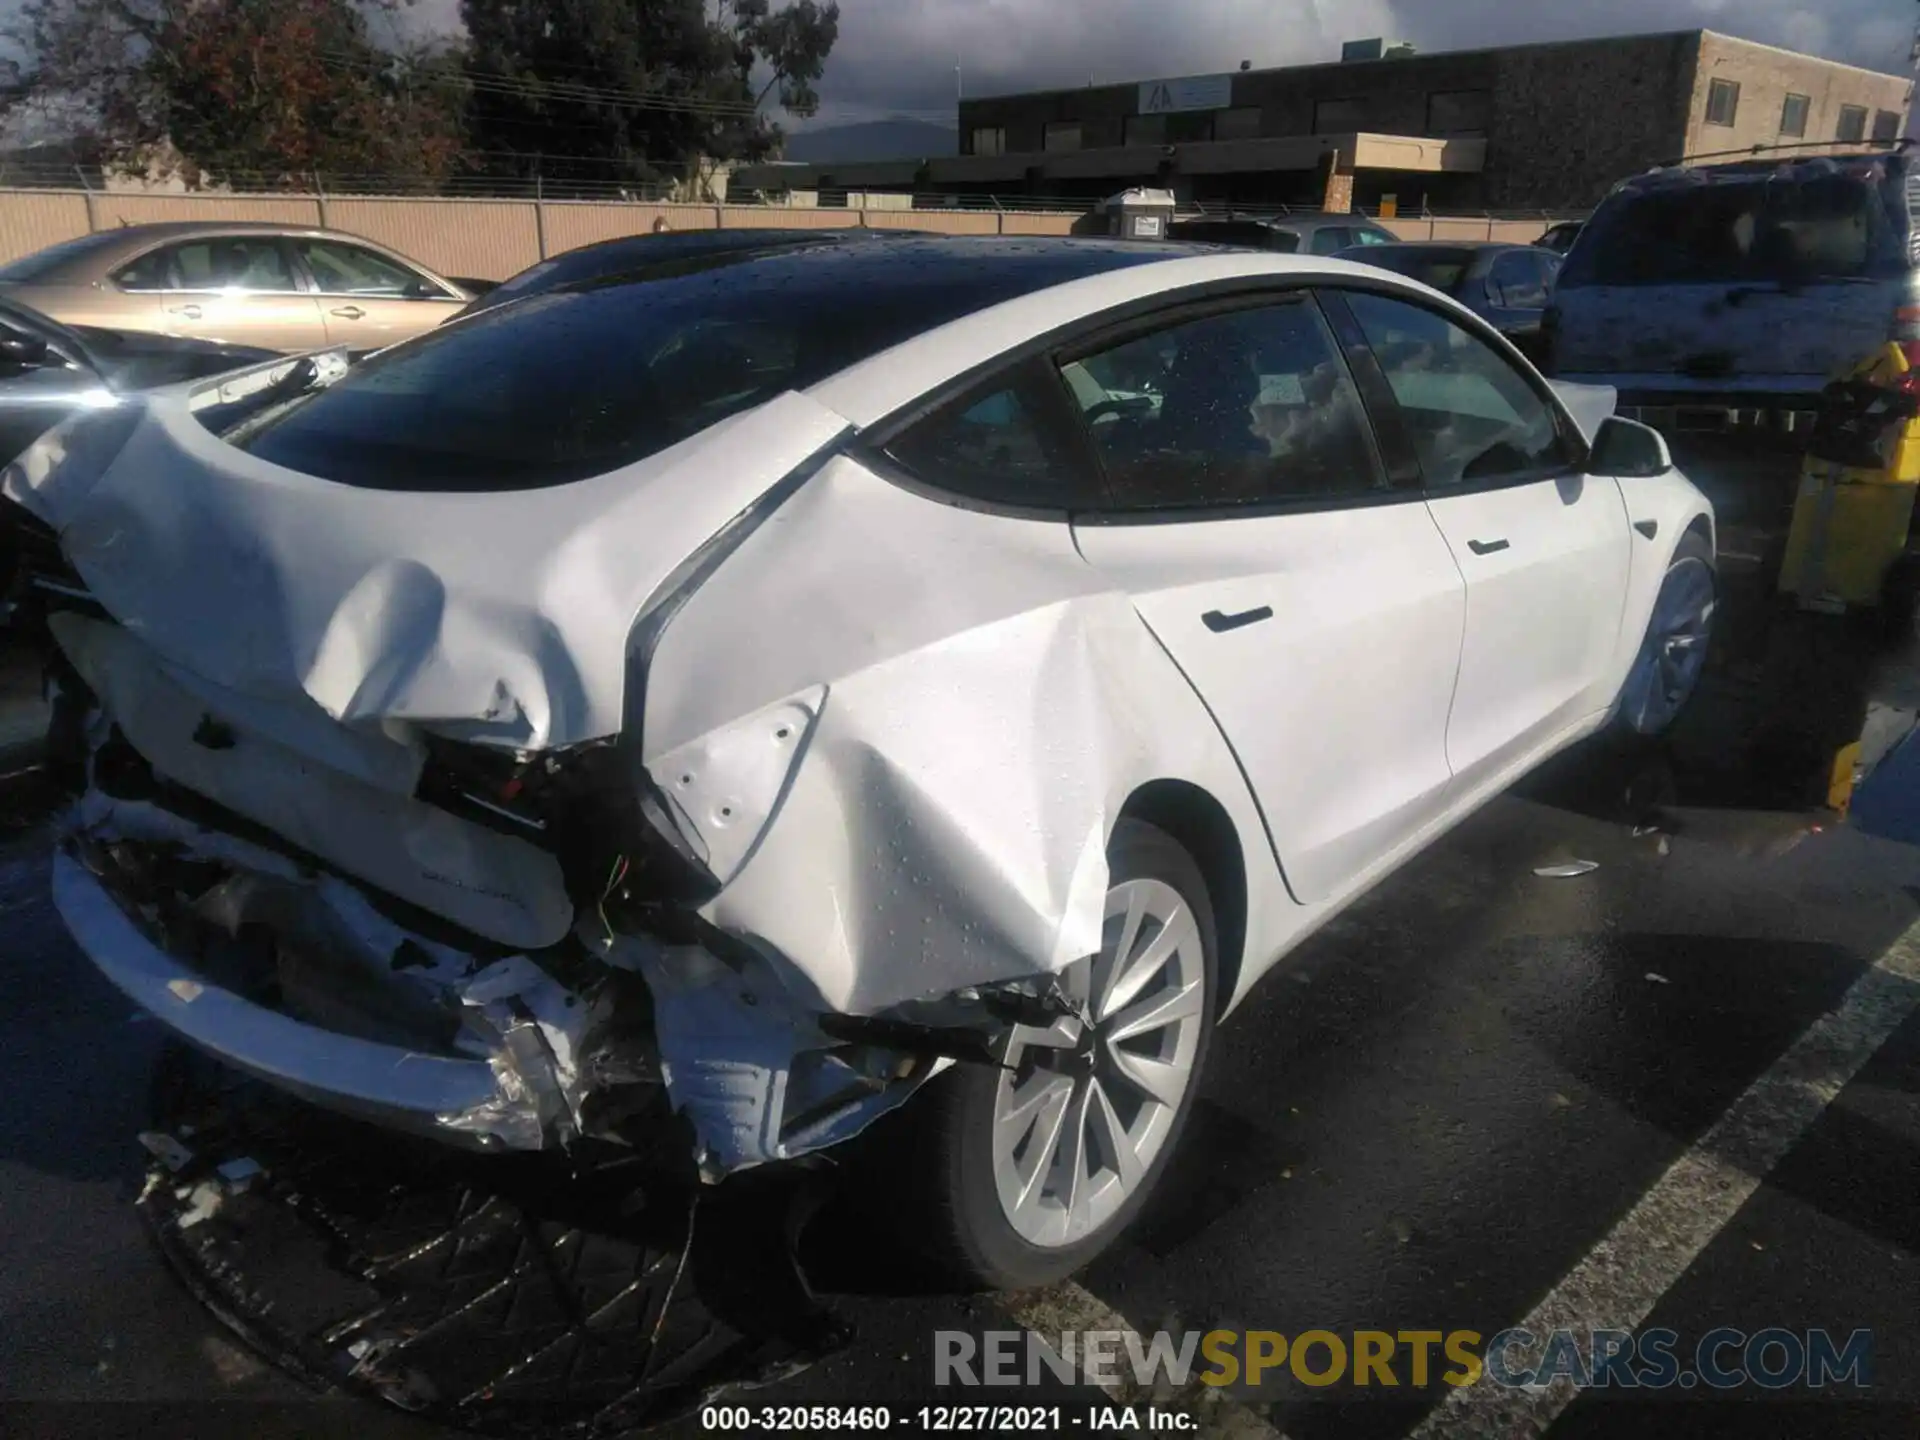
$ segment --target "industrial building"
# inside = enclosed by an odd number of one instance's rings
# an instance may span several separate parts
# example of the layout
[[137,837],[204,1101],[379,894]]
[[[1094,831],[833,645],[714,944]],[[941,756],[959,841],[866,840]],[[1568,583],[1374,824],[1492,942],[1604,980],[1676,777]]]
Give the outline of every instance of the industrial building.
[[1409,211],[1570,210],[1591,207],[1617,179],[1659,163],[1768,145],[1847,145],[1889,141],[1906,134],[1912,81],[1700,30],[1429,54],[1383,40],[1353,42],[1331,63],[1076,88],[959,101],[960,156],[860,164],[747,166],[734,173],[733,190],[817,195],[829,205],[849,191],[947,197],[1099,198],[1136,185],[1170,189],[1184,201],[1249,206],[1300,205]]

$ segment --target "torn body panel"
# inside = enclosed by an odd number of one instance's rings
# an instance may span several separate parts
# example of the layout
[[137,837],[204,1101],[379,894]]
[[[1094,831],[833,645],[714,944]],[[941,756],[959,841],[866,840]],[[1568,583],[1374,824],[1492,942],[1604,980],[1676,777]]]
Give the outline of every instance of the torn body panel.
[[833,677],[778,808],[743,867],[702,909],[703,918],[773,954],[814,1008],[862,1015],[974,985],[1052,974],[1099,948],[1108,838],[1130,795],[1151,781],[1181,780],[1215,798],[1233,820],[1249,877],[1248,956],[1279,925],[1277,866],[1245,781],[1205,705],[1143,624],[1131,600],[1085,562],[1065,521],[1019,519],[929,503],[848,456],[837,457],[765,523],[683,607],[652,658],[644,727],[648,766],[669,782],[658,760],[736,716],[777,708],[819,677]]

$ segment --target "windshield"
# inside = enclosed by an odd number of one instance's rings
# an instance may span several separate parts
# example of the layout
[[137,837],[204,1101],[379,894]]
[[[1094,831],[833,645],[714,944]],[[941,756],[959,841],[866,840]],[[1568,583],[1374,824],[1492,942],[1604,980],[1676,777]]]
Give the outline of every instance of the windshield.
[[121,237],[110,231],[81,237],[53,245],[0,267],[0,283],[27,283],[41,278],[72,260],[93,251],[121,243]]
[[1363,253],[1350,253],[1347,257],[1362,263],[1380,267],[1413,279],[1445,293],[1452,294],[1472,264],[1473,252],[1464,250],[1380,245],[1366,248]]
[[265,460],[314,476],[367,488],[456,491],[526,489],[568,483],[630,465],[787,391],[805,388],[925,331],[1024,293],[1091,274],[1164,258],[1167,252],[1139,243],[1084,241],[977,242],[902,238],[878,243],[715,255],[642,278],[622,277],[554,290],[473,314],[372,358],[331,387],[304,398],[237,443]]
[[1872,178],[1853,173],[1826,171],[1804,176],[1774,175],[1622,193],[1605,205],[1591,223],[1561,277],[1561,287],[1703,283],[1788,283],[1865,278],[1900,270],[1899,251]]

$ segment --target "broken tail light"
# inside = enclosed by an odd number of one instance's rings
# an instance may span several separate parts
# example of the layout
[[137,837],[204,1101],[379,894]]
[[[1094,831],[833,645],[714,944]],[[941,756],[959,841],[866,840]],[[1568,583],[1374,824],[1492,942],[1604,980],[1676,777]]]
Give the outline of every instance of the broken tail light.
[[[623,730],[619,736],[557,751],[518,751],[431,736],[417,796],[475,821],[529,840],[559,855],[574,901],[609,915],[609,906],[703,903],[737,870],[737,843],[708,843],[706,831],[732,829],[736,836],[753,818],[767,818],[753,797],[745,804],[705,793],[695,761],[711,758],[698,743],[671,756],[673,799],[640,760],[649,670],[663,634],[693,594],[779,507],[839,451],[838,437],[770,488],[671,572],[650,597],[631,630],[627,650]],[[819,705],[750,717],[748,726],[764,721],[791,763]],[[686,807],[697,797],[712,801],[706,824]],[[764,806],[769,813],[787,772],[783,769]],[[754,777],[751,796],[768,790],[763,777]],[[735,724],[718,733],[727,738],[741,728]]]

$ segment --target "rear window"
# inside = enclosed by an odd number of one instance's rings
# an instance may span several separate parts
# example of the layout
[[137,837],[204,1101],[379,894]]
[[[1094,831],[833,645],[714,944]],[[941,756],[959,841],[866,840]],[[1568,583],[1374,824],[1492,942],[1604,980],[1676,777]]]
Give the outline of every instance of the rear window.
[[1352,258],[1364,264],[1380,267],[1415,280],[1442,292],[1452,294],[1472,263],[1472,253],[1468,251],[1378,246]]
[[122,243],[120,237],[111,231],[80,237],[53,245],[0,267],[0,283],[28,283],[42,278],[56,269],[91,252]]
[[529,489],[569,483],[635,463],[789,390],[804,389],[868,357],[979,309],[1088,274],[1165,258],[1172,252],[1137,243],[1076,241],[900,241],[709,256],[666,274],[565,287],[472,315],[372,358],[334,385],[302,400],[237,443],[262,459],[311,475],[364,488],[449,491]]
[[1843,171],[1805,176],[1770,176],[1622,193],[1607,203],[1590,223],[1560,279],[1561,288],[1699,283],[1798,283],[1865,278],[1901,273],[1899,245],[1875,180]]
[[1169,230],[1170,239],[1189,242],[1228,245],[1296,254],[1300,247],[1300,237],[1297,232],[1254,222],[1212,221],[1176,222]]

